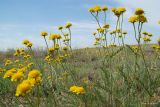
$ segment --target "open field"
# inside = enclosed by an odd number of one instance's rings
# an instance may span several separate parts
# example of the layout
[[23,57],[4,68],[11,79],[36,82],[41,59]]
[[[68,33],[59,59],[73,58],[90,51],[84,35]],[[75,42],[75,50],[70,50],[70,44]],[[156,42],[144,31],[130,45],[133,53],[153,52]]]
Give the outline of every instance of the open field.
[[[124,8],[112,8],[111,11],[117,19],[117,23],[114,30],[109,30],[110,25],[106,23],[106,13],[108,9],[106,6],[101,7],[97,5],[89,9],[89,11],[97,23],[98,27],[93,34],[93,39],[95,37],[94,48],[72,49],[72,27],[72,23],[66,23],[66,25],[57,27],[61,34],[50,34],[47,32],[41,32],[41,37],[46,45],[44,49],[35,49],[31,41],[26,39],[21,43],[26,47],[13,50],[15,49],[4,52],[0,52],[0,107],[160,107],[160,40],[159,38],[155,44],[150,43],[153,34],[143,31],[144,24],[148,22],[147,18],[143,9],[139,8],[136,9],[134,15],[129,18],[129,24],[133,25],[134,36],[137,43],[136,45],[129,45],[125,44],[124,40],[127,35],[127,31],[123,31],[123,15],[125,15],[126,9]],[[52,42],[51,46],[47,43],[48,39]],[[110,41],[108,38],[109,35]]]

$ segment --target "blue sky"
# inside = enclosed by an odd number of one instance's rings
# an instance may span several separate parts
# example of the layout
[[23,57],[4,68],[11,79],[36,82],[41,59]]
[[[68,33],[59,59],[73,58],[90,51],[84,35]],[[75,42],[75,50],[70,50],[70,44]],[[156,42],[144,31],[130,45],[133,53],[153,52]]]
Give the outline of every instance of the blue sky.
[[[73,22],[72,32],[73,30],[73,47],[77,48],[89,46],[92,46],[93,40],[92,33],[97,26],[94,20],[88,11],[88,8],[97,4],[102,6],[107,5],[109,8],[114,7],[126,7],[127,11],[125,15],[124,29],[129,31],[128,37],[126,39],[126,43],[134,44],[135,42],[133,35],[131,23],[130,25],[127,21],[128,17],[133,14],[135,8],[141,7],[145,9],[149,22],[145,25],[144,30],[153,33],[154,37],[152,39],[154,43],[160,34],[159,30],[160,26],[158,26],[157,21],[160,20],[160,14],[158,14],[160,9],[159,5],[160,1],[158,0],[0,0],[0,39],[0,43],[3,45],[0,45],[0,50],[5,50],[9,48],[16,48],[24,46],[21,43],[23,39],[28,39],[32,41],[35,47],[41,47],[45,46],[43,39],[39,36],[41,31],[47,31],[51,33],[59,33],[56,26],[63,25],[67,22]],[[111,24],[111,28],[115,28],[115,22],[116,18],[112,14],[111,12],[108,12],[107,23]]]

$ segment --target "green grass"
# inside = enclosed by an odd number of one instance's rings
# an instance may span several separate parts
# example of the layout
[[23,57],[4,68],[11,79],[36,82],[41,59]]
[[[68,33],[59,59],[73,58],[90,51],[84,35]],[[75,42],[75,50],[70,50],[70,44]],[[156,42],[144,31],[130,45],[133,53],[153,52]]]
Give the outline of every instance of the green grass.
[[[15,106],[19,105],[32,106],[37,106],[37,98],[40,97],[40,101],[39,106],[44,106],[71,107],[98,107],[96,106],[103,107],[152,107],[150,106],[156,107],[157,104],[159,104],[160,86],[160,67],[159,69],[160,62],[157,52],[148,47],[148,50],[142,50],[145,54],[145,61],[147,66],[144,65],[144,62],[140,52],[139,51],[136,55],[133,51],[129,46],[125,46],[125,48],[120,47],[114,48],[109,49],[109,53],[105,52],[106,50],[98,48],[89,48],[74,50],[70,53],[70,57],[65,58],[61,63],[51,63],[55,71],[52,70],[49,66],[43,59],[45,55],[45,52],[41,52],[44,54],[36,54],[35,58],[29,59],[36,64],[35,59],[38,60],[38,64],[42,67],[38,68],[35,64],[34,68],[41,70],[43,76],[43,80],[41,84],[33,89],[30,93],[23,97],[15,97],[15,91],[17,83],[11,82],[10,79],[2,79],[4,73],[1,73],[0,84],[1,106]],[[77,95],[69,91],[69,87],[73,85],[83,86],[86,92],[83,94]],[[12,59],[17,59],[11,56],[12,52],[3,54],[3,58],[1,55],[1,64],[5,57]],[[46,78],[51,75],[53,75],[52,81]],[[40,91],[36,92],[38,87],[40,87]],[[137,61],[135,58],[137,54]],[[49,73],[51,69],[51,74]],[[3,65],[0,66],[3,67]]]

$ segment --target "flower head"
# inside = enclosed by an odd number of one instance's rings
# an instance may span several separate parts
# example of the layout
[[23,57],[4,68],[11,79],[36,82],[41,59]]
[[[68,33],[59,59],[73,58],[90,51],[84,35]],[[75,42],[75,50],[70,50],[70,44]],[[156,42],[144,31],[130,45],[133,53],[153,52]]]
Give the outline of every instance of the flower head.
[[52,53],[56,50],[54,49],[56,48],[52,47],[47,50],[51,53]]
[[85,92],[84,88],[83,87],[75,86],[71,86],[70,89],[71,92],[78,94],[84,94]]
[[25,80],[17,86],[16,91],[16,95],[17,97],[21,95],[23,96],[31,91],[32,87],[30,82],[27,80]]
[[8,59],[9,60],[6,60],[4,65],[6,66],[12,64],[12,61]]
[[70,28],[72,25],[72,23],[68,22],[67,24],[66,22],[65,28]]
[[13,74],[11,78],[11,81],[16,81],[21,80],[25,77],[24,76],[23,72],[18,72],[14,74]]
[[45,37],[49,34],[47,32],[41,32],[41,36]]
[[103,28],[108,29],[109,29],[110,25],[108,24],[107,24],[103,26]]
[[63,49],[64,51],[68,50],[68,46],[64,46]]
[[138,21],[138,19],[137,15],[135,15],[131,16],[128,20],[129,22],[134,23]]
[[25,41],[24,39],[22,43],[25,45],[27,45],[30,41],[26,39]]
[[140,15],[144,14],[144,10],[141,8],[137,8],[135,11],[135,15]]
[[30,41],[26,46],[30,48],[33,46],[33,45]]
[[60,26],[59,25],[58,30],[62,30],[63,28],[64,27]]
[[35,70],[30,71],[28,75],[29,80],[31,78],[36,78],[40,76],[41,76],[41,75],[40,71],[35,69]]
[[61,37],[61,35],[59,34],[51,34],[49,37],[50,40],[60,39]]
[[139,15],[138,17],[138,21],[144,23],[148,22],[147,21],[147,18],[143,15]]
[[107,6],[104,6],[100,9],[103,11],[107,11],[108,10]]
[[12,76],[16,71],[16,69],[14,68],[11,69],[6,71],[6,72],[3,77],[4,78],[8,78],[12,77]]

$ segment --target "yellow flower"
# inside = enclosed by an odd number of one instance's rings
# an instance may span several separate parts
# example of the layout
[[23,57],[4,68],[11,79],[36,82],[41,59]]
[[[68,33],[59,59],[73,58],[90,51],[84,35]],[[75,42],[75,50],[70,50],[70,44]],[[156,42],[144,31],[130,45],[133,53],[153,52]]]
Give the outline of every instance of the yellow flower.
[[68,22],[67,24],[66,22],[65,28],[70,28],[72,25],[72,23]]
[[30,82],[27,80],[25,80],[17,86],[16,91],[16,95],[17,97],[22,95],[23,96],[31,91],[32,87]]
[[148,33],[148,36],[150,37],[154,36],[150,33]]
[[116,31],[117,33],[121,33],[121,29],[117,29]]
[[31,57],[31,55],[27,54],[23,57],[26,59],[30,59]]
[[55,50],[55,48],[52,47],[47,50],[51,53],[53,53]]
[[110,48],[118,46],[117,45],[113,43],[114,44],[111,44],[107,47]]
[[154,49],[156,49],[157,45],[152,45],[151,47]]
[[93,13],[94,11],[94,9],[93,8],[89,8],[89,12]]
[[10,78],[14,73],[10,71],[7,71],[3,77],[4,78]]
[[26,46],[31,48],[33,45],[30,41]]
[[148,37],[146,36],[142,39],[146,42],[148,42],[152,40]]
[[13,61],[16,63],[17,63],[20,61],[18,60]]
[[98,38],[94,38],[97,40],[95,41],[100,41],[102,39]]
[[122,33],[125,35],[128,33],[126,31]]
[[91,33],[95,36],[97,33],[95,32]]
[[143,15],[139,15],[138,17],[138,21],[143,23],[147,22],[147,18]]
[[148,35],[148,32],[145,31],[141,34]]
[[93,8],[94,12],[100,12],[101,11],[101,7],[99,5],[95,5]]
[[25,52],[20,52],[20,55],[25,55]]
[[97,30],[99,33],[103,33],[105,29],[103,28],[97,28]]
[[41,83],[42,79],[41,74],[38,70],[34,70],[30,71],[28,75],[28,79],[30,82],[32,86],[37,85],[40,83]]
[[64,27],[60,26],[59,25],[58,30],[62,30],[63,28]]
[[6,71],[4,69],[0,68],[0,73]]
[[24,76],[23,72],[18,72],[14,74],[13,74],[11,78],[11,81],[16,81],[21,80],[25,77]]
[[133,52],[137,52],[139,49],[139,47],[135,45],[133,47],[132,45],[132,49],[135,51]]
[[35,70],[30,71],[28,75],[29,80],[31,78],[36,78],[40,76],[41,76],[41,75],[40,71],[35,69]]
[[36,85],[36,81],[35,78],[28,79],[29,83],[30,81],[31,86],[35,86]]
[[116,8],[111,8],[111,11],[114,12],[116,11]]
[[135,15],[131,16],[128,20],[129,22],[134,23],[138,21],[138,19],[137,15]]
[[6,66],[12,64],[12,61],[10,60],[6,60],[4,65]]
[[111,11],[118,17],[126,11],[126,9],[122,7],[118,8],[111,8]]
[[17,65],[20,67],[18,68],[21,68],[26,67],[22,64]]
[[69,47],[65,46],[64,45],[63,50],[67,51],[65,50],[68,50],[68,48]]
[[45,37],[49,34],[47,32],[41,32],[41,36]]
[[144,10],[141,8],[137,8],[135,11],[135,15],[140,15],[144,14]]
[[100,9],[103,11],[107,11],[108,10],[107,6],[104,6]]
[[65,32],[64,36],[68,36],[70,34],[66,33]]
[[31,62],[32,63],[29,63],[27,67],[30,68],[35,64]]
[[18,52],[17,54],[15,51],[14,56],[18,56]]
[[109,29],[110,25],[108,24],[107,24],[103,26],[103,28],[108,29]]
[[12,76],[16,71],[16,69],[14,68],[11,69],[6,71],[6,72],[3,77],[4,78],[8,78],[12,77]]
[[21,68],[17,70],[17,72],[21,72],[24,73],[25,72],[27,68],[25,67],[21,67]]
[[113,33],[113,31],[111,31],[110,34],[111,36]]
[[50,40],[60,39],[61,37],[61,35],[59,34],[51,34],[49,37]]
[[71,92],[78,94],[84,94],[85,92],[84,88],[83,87],[75,86],[71,86],[70,89]]
[[58,50],[60,48],[59,44],[56,44],[55,46],[55,50]]
[[27,79],[30,81],[31,85],[32,86],[39,85],[41,83],[42,79],[40,76],[36,78]]
[[123,13],[127,10],[125,9],[127,8],[121,7],[116,10],[120,11],[120,13]]
[[44,60],[49,63],[50,63],[51,60],[52,62],[52,57],[49,55],[47,55]]
[[31,41],[27,40],[23,40],[22,44],[23,43],[25,45],[26,45]]

